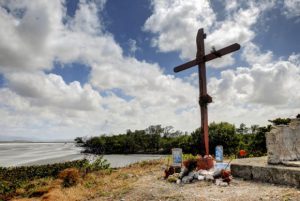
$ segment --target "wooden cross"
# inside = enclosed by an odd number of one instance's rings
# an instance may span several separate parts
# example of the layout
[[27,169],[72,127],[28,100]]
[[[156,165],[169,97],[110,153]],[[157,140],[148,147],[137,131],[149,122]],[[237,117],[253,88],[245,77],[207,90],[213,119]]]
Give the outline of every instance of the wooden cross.
[[240,45],[236,43],[233,44],[217,51],[213,48],[212,53],[205,55],[204,40],[207,37],[202,28],[198,30],[196,39],[197,49],[196,59],[181,65],[174,68],[174,72],[176,73],[192,67],[198,64],[199,84],[199,91],[200,89],[199,101],[201,117],[201,132],[204,132],[204,137],[205,151],[206,155],[209,155],[209,148],[208,127],[208,119],[207,104],[212,103],[212,97],[207,94],[206,75],[206,69],[205,62],[215,59],[232,52],[236,51],[240,49]]

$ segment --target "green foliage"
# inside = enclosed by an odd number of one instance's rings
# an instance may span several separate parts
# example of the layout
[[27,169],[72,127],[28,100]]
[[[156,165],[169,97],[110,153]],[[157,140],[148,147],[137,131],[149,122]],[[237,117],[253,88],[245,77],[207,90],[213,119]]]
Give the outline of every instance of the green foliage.
[[193,159],[193,160],[197,159],[197,155],[189,154],[183,154],[183,160],[188,160]]
[[274,124],[275,125],[288,125],[290,123],[291,119],[289,118],[279,118],[272,120],[267,120],[270,122]]
[[212,122],[209,127],[210,147],[210,153],[214,153],[214,150],[217,145],[221,145],[223,146],[223,150],[225,155],[229,155],[238,151],[239,139],[237,134],[236,133],[235,126],[226,122],[216,123]]
[[98,156],[93,162],[88,164],[86,167],[87,171],[91,172],[92,171],[96,171],[108,169],[110,168],[110,165],[106,159],[103,159],[103,156]]
[[241,123],[239,127],[239,128],[236,129],[236,132],[240,134],[247,134],[249,130],[248,126],[247,128],[246,125],[243,123]]
[[251,154],[252,152],[253,156],[258,156],[265,155],[267,151],[266,146],[266,139],[265,135],[266,133],[271,131],[271,125],[270,125],[266,127],[259,127],[257,133],[253,134],[254,135],[253,139],[249,144],[249,148]]
[[[189,135],[179,131],[173,131],[171,126],[163,128],[159,125],[151,126],[143,130],[134,130],[136,131],[127,130],[126,134],[123,134],[111,136],[105,136],[93,137],[84,142],[85,152],[100,154],[133,154],[140,153],[163,154],[170,154],[172,148],[182,148],[183,153],[196,155],[197,154],[205,155],[204,151],[203,134],[199,128],[194,131]],[[269,131],[271,127],[260,127],[257,125],[253,125],[249,128],[244,124],[242,124],[237,128],[232,124],[226,122],[216,123],[214,122],[209,125],[209,139],[210,153],[214,154],[216,145],[223,145],[224,155],[236,155],[240,149],[244,149],[250,154],[254,156],[264,155],[266,152],[265,137],[265,133]]]
[[[103,154],[113,154],[117,153],[122,154],[145,153],[169,153],[171,148],[175,143],[176,145],[180,142],[175,138],[182,137],[182,133],[178,131],[172,131],[172,127],[166,127],[164,128],[159,125],[154,125],[156,126],[151,126],[143,130],[134,130],[136,131],[127,130],[126,134],[122,134],[110,136],[103,135],[98,137],[93,137],[89,139],[84,143],[85,151],[86,153]],[[176,139],[176,142],[172,141],[168,141],[171,139]],[[163,143],[166,146],[162,146]]]
[[60,171],[61,171],[67,168],[75,167],[79,169],[81,169],[86,166],[87,163],[88,165],[88,160],[84,159],[83,160],[79,160],[62,163],[50,164],[46,165],[30,166],[10,167],[6,168],[0,167],[0,180],[13,181],[13,182],[18,181],[28,181],[34,179],[48,177],[54,177],[58,175]]
[[77,137],[73,140],[78,144],[83,144],[84,142],[82,137]]

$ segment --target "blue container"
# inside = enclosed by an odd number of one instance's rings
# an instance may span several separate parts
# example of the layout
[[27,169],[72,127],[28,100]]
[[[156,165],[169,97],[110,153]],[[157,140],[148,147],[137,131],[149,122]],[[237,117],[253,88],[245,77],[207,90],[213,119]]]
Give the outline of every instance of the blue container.
[[215,160],[218,162],[223,162],[223,146],[222,145],[218,145],[217,147],[216,145],[215,152]]

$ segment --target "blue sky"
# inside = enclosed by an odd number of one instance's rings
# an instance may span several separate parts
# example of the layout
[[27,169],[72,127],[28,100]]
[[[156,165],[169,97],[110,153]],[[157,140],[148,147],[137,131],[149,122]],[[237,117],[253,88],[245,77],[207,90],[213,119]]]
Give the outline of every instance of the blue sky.
[[[172,68],[184,62],[180,59],[176,51],[160,53],[156,48],[151,46],[151,40],[152,34],[143,30],[143,26],[145,22],[151,15],[151,0],[144,1],[134,0],[128,1],[118,0],[107,1],[103,12],[99,13],[99,17],[103,19],[106,31],[112,34],[118,44],[122,47],[124,56],[133,56],[139,60],[144,60],[150,63],[158,63],[163,69],[166,74],[175,74]],[[265,12],[254,28],[256,32],[256,36],[252,41],[259,45],[262,51],[272,50],[275,57],[282,57],[286,58],[293,53],[300,52],[300,47],[297,42],[299,38],[300,27],[297,17],[288,18],[284,15],[279,2],[278,6]],[[66,82],[79,81],[83,84],[87,82],[89,73],[88,67],[78,63],[67,64],[67,68],[62,68],[59,62],[51,72],[62,76]],[[225,5],[220,1],[215,0],[210,2],[210,4],[216,14],[218,20],[222,20],[227,15],[224,9]],[[73,0],[66,1],[67,12],[70,17],[74,17],[79,1]],[[181,77],[186,76],[193,72],[197,72],[197,67],[175,75]],[[240,51],[235,56],[237,60],[236,65],[241,66],[248,65],[239,57]],[[208,69],[208,75],[219,76],[221,70]],[[134,53],[131,51],[130,40],[134,40],[138,49]]]
[[268,119],[279,117],[293,117],[300,112],[299,97],[300,93],[300,34],[300,0],[270,1],[247,1],[193,0],[189,1],[177,0],[160,1],[156,0],[79,0],[29,1],[0,1],[0,22],[1,28],[0,35],[0,125],[2,129],[0,135],[30,137],[44,139],[63,139],[104,133],[111,134],[121,133],[128,129],[142,129],[154,124],[171,125],[176,129],[191,131],[199,126],[199,109],[197,103],[198,92],[197,67],[176,74],[172,71],[174,67],[194,58],[196,53],[195,38],[198,29],[203,27],[208,36],[205,41],[207,53],[213,45],[218,49],[236,42],[240,43],[242,47],[239,51],[207,64],[208,90],[214,101],[209,107],[209,121],[227,121],[238,125],[243,122],[249,126],[253,124],[266,125]]

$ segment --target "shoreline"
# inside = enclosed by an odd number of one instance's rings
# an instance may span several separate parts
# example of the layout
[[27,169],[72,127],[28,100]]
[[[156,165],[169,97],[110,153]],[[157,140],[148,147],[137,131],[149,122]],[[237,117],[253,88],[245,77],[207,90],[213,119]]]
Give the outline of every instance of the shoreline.
[[[144,154],[110,154],[108,155],[103,155],[103,158],[107,160],[110,165],[111,168],[122,168],[139,162],[158,159],[168,156],[166,155]],[[0,165],[0,167],[7,168],[13,167],[34,166],[38,166],[43,165],[69,162],[77,160],[85,159],[85,158],[89,160],[90,162],[94,158],[95,158],[101,155],[91,155],[93,154],[86,155],[79,153],[73,153],[75,154],[71,154],[63,156],[56,157],[54,156],[50,158],[44,159],[40,159],[32,161],[16,163],[16,165]]]

